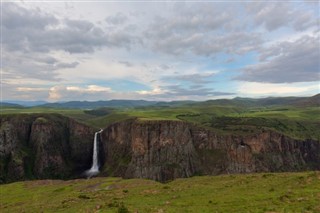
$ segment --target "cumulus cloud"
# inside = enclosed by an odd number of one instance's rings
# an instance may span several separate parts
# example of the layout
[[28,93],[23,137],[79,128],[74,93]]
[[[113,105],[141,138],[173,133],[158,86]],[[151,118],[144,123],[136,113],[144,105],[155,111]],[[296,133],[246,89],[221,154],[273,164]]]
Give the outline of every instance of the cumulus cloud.
[[213,56],[220,53],[237,54],[243,54],[257,49],[262,42],[261,36],[259,33],[245,32],[242,25],[237,16],[241,16],[236,8],[237,8],[238,4],[228,5],[230,4],[212,4],[208,3],[198,4],[187,4],[177,3],[176,7],[172,10],[172,14],[154,18],[153,22],[146,31],[146,38],[152,39],[151,44],[154,50],[176,55],[191,53],[200,56]]
[[18,52],[11,54],[5,51],[2,55],[3,64],[2,71],[5,78],[13,79],[30,78],[44,80],[57,81],[61,80],[57,71],[60,70],[74,68],[79,65],[79,61],[69,61],[65,60],[63,61],[51,56],[36,53],[32,53],[26,54]]
[[153,46],[154,50],[161,51],[170,54],[177,55],[190,53],[195,55],[202,56],[214,56],[221,53],[234,54],[242,55],[249,52],[258,49],[262,42],[260,35],[256,33],[252,33],[240,32],[227,34],[225,35],[213,34],[209,36],[203,33],[188,34],[184,35],[178,34],[172,34],[171,36],[163,38],[158,37],[156,30],[155,34]]
[[263,49],[261,53],[261,60],[258,64],[251,65],[243,69],[242,74],[235,79],[254,82],[282,83],[289,82],[301,82],[320,81],[320,61],[319,36],[312,37],[310,36],[304,36],[292,42],[284,42],[278,43],[270,47]]
[[106,46],[107,47],[121,47],[130,48],[130,45],[136,42],[136,38],[129,33],[124,31],[115,30],[106,32],[92,22],[85,20],[59,19],[52,15],[43,12],[39,9],[27,9],[22,7],[17,4],[9,3],[3,3],[3,27],[3,43],[5,49],[13,51],[36,52],[49,52],[55,50],[62,50],[71,53],[92,53],[98,48]]
[[28,10],[19,6],[16,4],[7,2],[3,2],[2,7],[3,5],[2,22],[3,26],[7,29],[23,29],[27,28],[38,29],[45,29],[47,26],[54,25],[58,24],[58,20],[52,15],[50,14],[44,13],[38,10]]
[[154,88],[154,89],[149,91],[145,90],[137,91],[138,94],[143,95],[160,95],[166,93],[166,91],[158,87]]
[[[59,18],[38,8],[26,8],[19,4],[6,2],[2,4],[3,8],[2,21],[3,25],[2,30],[3,52],[2,56],[3,62],[2,70],[5,78],[14,79],[30,78],[51,81],[58,81],[62,80],[59,75],[65,69],[72,69],[77,67],[81,62],[76,56],[69,56],[74,54],[94,53],[98,49],[104,47],[121,47],[129,49],[131,44],[135,42],[131,34],[117,29],[106,32],[104,30],[88,20]],[[66,53],[69,57],[65,58]]]
[[273,31],[278,29],[282,27],[286,27],[293,26],[295,30],[301,31],[313,26],[316,26],[315,18],[313,13],[309,11],[296,9],[290,2],[281,1],[275,2],[259,1],[254,2],[246,3],[246,9],[253,17],[253,21],[255,24],[264,26],[268,31]]
[[108,98],[108,94],[112,92],[111,88],[107,87],[103,87],[96,85],[88,85],[87,87],[71,86],[55,86],[50,88],[49,91],[49,95],[48,99],[51,101],[56,101],[62,99],[72,100],[76,97],[77,100],[92,100],[92,98],[100,97],[101,98],[106,99]]

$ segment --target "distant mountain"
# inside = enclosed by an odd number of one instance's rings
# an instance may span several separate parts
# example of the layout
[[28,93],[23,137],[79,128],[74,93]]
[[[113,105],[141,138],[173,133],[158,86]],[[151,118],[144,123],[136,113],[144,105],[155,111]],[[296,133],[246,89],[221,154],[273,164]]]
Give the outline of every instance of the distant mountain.
[[319,107],[320,105],[320,94],[309,97],[270,97],[257,99],[253,98],[246,98],[238,97],[231,99],[222,99],[210,100],[199,102],[187,100],[188,101],[176,101],[166,102],[139,100],[119,100],[97,101],[74,101],[64,102],[48,103],[44,101],[7,101],[3,102],[3,105],[14,107],[19,107],[24,106],[28,107],[33,106],[45,107],[54,108],[65,108],[88,109],[94,109],[107,107],[112,108],[121,108],[144,107],[169,107],[192,106],[208,106],[212,105],[225,106],[253,107],[274,106],[287,106],[310,107],[310,106]]
[[18,104],[16,104],[5,102],[1,102],[1,106],[4,107],[18,107],[16,108],[20,107],[24,107]]
[[11,100],[7,100],[4,102],[11,104],[19,105],[21,106],[30,107],[40,105],[46,104],[48,102],[44,101],[23,101]]
[[295,103],[296,105],[301,106],[313,106],[320,107],[320,93],[316,95],[313,95],[315,96],[305,98],[300,100]]
[[88,101],[73,101],[61,103],[49,103],[41,105],[40,104],[41,107],[60,108],[69,108],[88,109],[92,109],[104,107],[113,107],[117,108],[122,107],[135,107],[150,106],[155,104],[158,103],[153,101],[137,100],[111,100],[107,101],[92,101],[94,102]]
[[162,107],[169,106],[167,107],[180,106],[187,105],[195,103],[197,103],[196,101],[192,101],[188,100],[190,101],[179,101],[163,102],[158,102],[154,105],[156,106],[160,106]]
[[257,99],[251,98],[245,98],[237,97],[233,99],[221,99],[204,101],[204,102],[195,103],[195,105],[211,105],[232,106],[252,107],[271,106],[302,106],[300,107],[307,106],[320,106],[320,94],[310,97],[270,97]]
[[303,106],[320,106],[320,94],[317,94],[317,95],[309,97],[270,97],[261,99],[257,99],[257,103],[261,106],[265,106],[284,105]]

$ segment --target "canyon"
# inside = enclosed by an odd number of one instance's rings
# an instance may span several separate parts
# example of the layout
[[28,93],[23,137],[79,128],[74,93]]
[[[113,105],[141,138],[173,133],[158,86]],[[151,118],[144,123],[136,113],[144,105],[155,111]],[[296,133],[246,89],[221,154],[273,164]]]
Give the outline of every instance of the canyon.
[[[164,120],[156,121],[133,119],[123,121],[114,123],[104,128],[99,137],[99,157],[100,171],[99,176],[119,176],[125,178],[143,178],[156,180],[162,182],[199,175],[212,175],[242,173],[269,172],[282,172],[316,170],[320,170],[320,141],[309,139],[299,140],[291,138],[275,131],[263,129],[253,134],[242,135],[217,132],[211,129],[198,126],[188,122]],[[90,169],[92,162],[94,133],[98,130],[71,119],[57,114],[32,114],[30,115],[6,115],[1,117],[0,138],[0,167],[2,183],[31,179],[67,179],[83,177],[83,172]]]

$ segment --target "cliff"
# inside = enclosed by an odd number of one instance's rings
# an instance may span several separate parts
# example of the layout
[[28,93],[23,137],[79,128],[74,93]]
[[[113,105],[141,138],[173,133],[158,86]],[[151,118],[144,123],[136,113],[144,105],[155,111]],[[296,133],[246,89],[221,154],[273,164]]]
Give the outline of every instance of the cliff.
[[176,121],[144,121],[132,120],[117,123],[110,126],[103,131],[101,135],[102,144],[105,155],[103,174],[108,175],[120,176],[128,178],[147,178],[163,182],[177,178],[184,177],[189,177],[195,175],[212,175],[232,173],[273,172],[310,170],[320,170],[320,145],[319,141],[309,140],[302,141],[293,139],[272,131],[262,130],[258,133],[250,136],[220,135],[211,130],[206,129],[195,126],[189,123]]
[[27,115],[20,114],[16,115],[5,115],[1,117],[0,122],[0,182],[9,182],[18,180],[33,179],[58,178],[69,178],[78,176],[86,169],[90,168],[92,159],[92,142],[94,133],[94,129],[79,123],[69,118],[56,114],[33,114]]
[[[233,134],[223,134],[182,121],[153,121],[127,120],[107,126],[100,135],[100,143],[99,160],[102,166],[100,176],[119,176],[127,178],[147,178],[163,182],[177,178],[199,175],[212,175],[234,173],[273,172],[313,170],[320,170],[320,141],[308,140],[296,140],[273,131],[260,129],[258,133],[244,136]],[[71,119],[57,114],[37,114],[21,115],[5,115],[0,118],[0,182],[10,182],[19,180],[57,178],[62,179],[80,177],[83,172],[91,167],[92,159],[94,129]]]

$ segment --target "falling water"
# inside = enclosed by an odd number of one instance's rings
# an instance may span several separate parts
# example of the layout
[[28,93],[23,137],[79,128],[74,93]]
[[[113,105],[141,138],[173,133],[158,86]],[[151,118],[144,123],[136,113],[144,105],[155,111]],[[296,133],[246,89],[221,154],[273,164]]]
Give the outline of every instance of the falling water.
[[96,132],[94,136],[93,151],[92,165],[90,169],[86,171],[86,173],[87,177],[91,177],[97,175],[99,172],[99,168],[98,155],[99,149],[98,142],[98,138],[102,130]]

